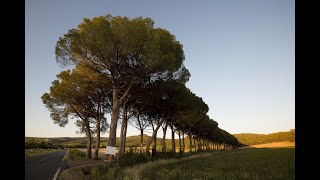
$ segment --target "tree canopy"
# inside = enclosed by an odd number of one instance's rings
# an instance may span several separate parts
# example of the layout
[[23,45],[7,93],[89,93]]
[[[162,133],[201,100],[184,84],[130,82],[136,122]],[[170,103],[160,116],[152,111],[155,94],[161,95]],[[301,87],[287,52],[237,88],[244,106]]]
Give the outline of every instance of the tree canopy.
[[[193,93],[185,84],[190,79],[190,73],[183,63],[185,58],[182,44],[167,30],[154,27],[154,22],[149,18],[138,17],[132,19],[125,17],[106,15],[83,20],[83,22],[60,37],[56,45],[56,60],[61,66],[73,65],[73,70],[62,71],[53,82],[49,92],[42,95],[42,100],[51,113],[52,119],[61,126],[65,125],[71,117],[78,118],[77,125],[86,131],[88,136],[93,132],[97,133],[97,137],[106,130],[106,123],[105,114],[110,113],[111,117],[108,146],[116,146],[116,131],[120,113],[122,113],[120,146],[122,149],[125,145],[126,130],[128,121],[133,121],[141,131],[141,145],[142,143],[143,129],[148,126],[152,126],[153,133],[146,145],[148,151],[151,142],[156,140],[157,132],[160,126],[165,125],[164,131],[170,126],[172,133],[172,147],[175,152],[175,143],[174,136],[177,131],[179,138],[185,134],[189,135],[191,147],[191,137],[209,146],[209,142],[228,145],[235,147],[239,146],[239,142],[232,135],[218,127],[218,123],[207,115],[209,108],[202,98]],[[93,128],[89,125],[93,123],[97,126]],[[99,147],[99,139],[95,147]],[[180,151],[182,145],[179,140]]]

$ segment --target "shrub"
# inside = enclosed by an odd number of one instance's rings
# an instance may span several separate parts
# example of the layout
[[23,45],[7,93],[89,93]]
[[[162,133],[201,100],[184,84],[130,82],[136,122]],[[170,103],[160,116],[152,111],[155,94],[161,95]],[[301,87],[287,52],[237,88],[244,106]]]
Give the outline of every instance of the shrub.
[[103,165],[100,165],[92,167],[90,173],[91,177],[95,180],[98,179],[96,180],[102,179],[102,175],[103,176],[107,173],[108,169]]
[[118,161],[118,165],[121,167],[133,166],[134,165],[143,163],[148,162],[148,159],[145,154],[135,153],[134,153],[132,149],[131,151],[125,153],[119,157]]
[[79,149],[78,149],[73,148],[69,149],[68,155],[68,159],[71,160],[80,160],[86,157],[86,153],[79,150]]
[[156,156],[155,159],[167,159],[176,158],[180,155],[179,154],[172,151],[167,151],[169,152],[156,152]]

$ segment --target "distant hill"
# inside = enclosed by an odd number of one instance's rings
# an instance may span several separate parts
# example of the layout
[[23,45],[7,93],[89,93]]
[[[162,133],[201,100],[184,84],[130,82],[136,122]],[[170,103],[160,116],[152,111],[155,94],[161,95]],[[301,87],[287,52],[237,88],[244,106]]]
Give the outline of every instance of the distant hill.
[[[296,131],[292,130],[287,132],[281,132],[269,134],[257,134],[249,133],[233,134],[239,141],[241,143],[247,145],[253,145],[269,143],[275,142],[286,141],[291,141],[291,142],[295,141],[295,132]],[[50,144],[54,146],[67,147],[81,147],[86,148],[86,137],[67,137],[47,138],[29,137],[25,137],[25,145],[27,146],[33,143],[33,142]],[[140,145],[140,134],[135,136],[128,136],[126,139],[126,147],[136,147]],[[105,137],[101,137],[101,141],[100,146],[105,148],[109,139]],[[168,149],[170,149],[172,145],[171,139],[166,139],[166,144]],[[143,143],[146,144],[150,136],[143,134]],[[185,136],[185,144],[186,148],[189,148],[189,140],[187,136]],[[157,146],[161,148],[162,138],[157,138]],[[179,143],[179,139],[175,139],[176,147],[178,147]],[[117,137],[116,146],[120,145],[119,144],[119,137]],[[95,144],[95,140],[93,136],[92,146],[96,145]]]
[[269,143],[275,142],[286,141],[294,142],[295,140],[295,130],[289,130],[291,131],[284,132],[280,132],[269,134],[259,134],[249,133],[233,134],[239,141],[241,143],[247,145],[253,145]]
[[[67,137],[47,138],[29,137],[25,137],[25,145],[28,146],[28,145],[34,143],[32,142],[50,144],[58,146],[59,145],[65,147],[86,147],[86,137]],[[140,135],[135,135],[137,136],[128,136],[126,139],[126,146],[129,147],[135,147],[140,146]],[[107,144],[108,140],[109,139],[105,137],[101,137],[100,147],[105,147]],[[145,145],[150,137],[150,136],[144,134],[143,137],[143,142]],[[169,149],[172,145],[171,139],[166,139],[166,144]],[[157,138],[157,146],[159,146],[160,147],[162,142],[162,138]],[[116,142],[116,146],[120,145],[119,144],[119,137],[117,137]],[[93,137],[92,146],[94,146],[96,141],[95,142],[95,137]],[[186,147],[189,147],[187,143],[190,140],[186,139],[185,139]],[[180,141],[176,139],[175,141],[177,146],[179,142]]]

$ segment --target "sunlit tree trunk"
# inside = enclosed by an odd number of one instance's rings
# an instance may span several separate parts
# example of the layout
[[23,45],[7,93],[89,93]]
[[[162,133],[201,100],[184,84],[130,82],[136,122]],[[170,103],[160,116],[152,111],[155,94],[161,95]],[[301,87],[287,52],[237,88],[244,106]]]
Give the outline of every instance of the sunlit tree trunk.
[[112,146],[115,147],[116,145],[116,132],[118,119],[119,109],[118,91],[115,87],[115,89],[113,89],[113,102],[111,115],[111,119],[109,135],[108,146]]
[[123,110],[122,117],[122,122],[120,134],[119,152],[119,155],[122,155],[124,152],[124,144],[125,138],[124,134],[126,122],[126,102],[124,102],[123,105],[122,112]]
[[[108,146],[112,146],[115,147],[116,145],[116,132],[118,120],[119,112],[120,105],[125,101],[128,95],[132,85],[132,80],[129,86],[125,92],[121,97],[119,100],[119,92],[117,88],[115,86],[112,91],[113,101],[112,106],[111,119],[109,135]],[[110,157],[109,160],[111,160]]]
[[85,120],[86,131],[87,141],[87,150],[86,155],[87,159],[91,159],[91,143],[92,143],[91,139],[91,135],[90,128],[88,120]]
[[94,159],[98,159],[99,150],[100,146],[100,118],[101,120],[100,115],[100,101],[98,104],[98,109],[96,119],[97,123],[96,121],[96,132],[97,130],[96,134],[97,132],[96,141],[94,156]]
[[126,112],[126,116],[125,121],[126,119],[125,124],[124,133],[123,148],[122,147],[123,151],[122,153],[124,154],[125,152],[126,144],[126,140],[127,128],[128,120],[127,113],[127,109]]

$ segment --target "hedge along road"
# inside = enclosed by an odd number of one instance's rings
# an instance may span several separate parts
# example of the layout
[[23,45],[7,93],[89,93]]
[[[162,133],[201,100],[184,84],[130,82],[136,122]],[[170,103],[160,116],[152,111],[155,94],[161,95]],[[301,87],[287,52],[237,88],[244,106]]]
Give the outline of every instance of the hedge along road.
[[64,151],[55,152],[47,154],[35,156],[25,159],[25,180],[51,180],[55,178],[56,178],[56,174],[58,174],[58,170],[59,170],[64,167],[63,159],[67,151],[63,150]]

